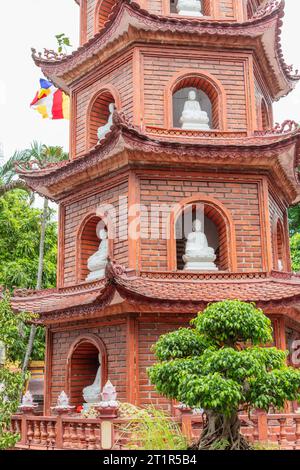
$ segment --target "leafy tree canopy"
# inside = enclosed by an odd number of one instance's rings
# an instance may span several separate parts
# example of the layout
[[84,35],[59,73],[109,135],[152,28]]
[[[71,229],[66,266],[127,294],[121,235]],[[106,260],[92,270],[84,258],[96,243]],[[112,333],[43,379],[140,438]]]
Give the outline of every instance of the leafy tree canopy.
[[285,401],[299,399],[300,387],[300,371],[286,365],[287,353],[272,347],[260,347],[272,343],[272,330],[270,320],[254,304],[228,300],[210,305],[192,321],[192,328],[179,330],[162,336],[153,348],[158,362],[148,370],[151,381],[162,394],[192,407],[204,409],[208,420],[199,443],[199,448],[206,448],[225,441],[225,448],[247,448],[248,445],[239,433],[238,411],[260,408],[268,411],[271,406],[277,409],[283,408]]
[[[42,210],[32,207],[29,195],[21,190],[13,190],[0,198],[0,285],[12,291],[14,287],[21,288],[35,288],[38,267],[39,255],[40,230]],[[47,288],[55,287],[56,279],[57,237],[57,223],[52,220],[53,213],[49,211],[45,243],[45,252],[43,278],[43,285]],[[12,346],[9,350],[9,358],[14,361],[23,361],[27,342],[31,328],[20,321],[15,335],[11,334],[13,341]],[[32,356],[36,360],[44,360],[44,328],[38,328]],[[0,304],[0,315],[8,309],[7,303],[3,300]]]
[[296,272],[300,272],[300,232],[296,233],[291,237],[290,242],[291,253],[292,263],[292,270]]
[[290,234],[293,235],[296,233],[300,233],[300,205],[298,205],[291,207],[289,210],[289,220]]
[[[16,287],[21,288],[35,288],[38,265],[40,236],[40,228],[42,211],[31,206],[29,197],[27,193],[21,190],[16,190],[6,194],[0,198],[0,284],[9,289]],[[53,212],[49,211],[49,220],[47,226],[45,248],[45,262],[44,269],[43,284],[46,288],[54,286],[56,281],[57,234],[57,223],[51,220],[53,216]]]
[[[11,415],[16,411],[19,403],[20,395],[24,382],[27,377],[20,372],[17,366],[8,361],[5,367],[0,367],[0,450],[12,447],[19,438],[9,431]],[[4,292],[3,299],[0,303],[0,343],[5,346],[6,352],[8,359],[12,359],[18,352],[24,348],[24,343],[20,336],[20,325],[33,319],[32,315],[26,313],[16,314],[11,311],[9,294]]]

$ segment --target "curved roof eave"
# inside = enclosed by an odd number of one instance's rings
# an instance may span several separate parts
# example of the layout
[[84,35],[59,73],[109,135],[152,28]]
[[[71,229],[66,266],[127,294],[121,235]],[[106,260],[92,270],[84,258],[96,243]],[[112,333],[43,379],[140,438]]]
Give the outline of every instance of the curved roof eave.
[[[272,2],[272,8],[264,9],[262,13],[243,23],[235,23],[226,21],[218,22],[194,19],[189,20],[175,17],[166,17],[152,14],[145,10],[141,9],[139,5],[129,0],[118,0],[104,28],[85,44],[80,47],[70,55],[66,56],[55,55],[54,51],[46,52],[46,57],[33,51],[33,58],[36,64],[41,67],[45,75],[49,78],[58,86],[68,92],[68,88],[75,75],[75,70],[81,67],[83,72],[84,64],[89,63],[89,71],[95,61],[99,66],[99,58],[104,49],[128,33],[129,29],[145,30],[147,34],[159,31],[163,32],[184,33],[191,35],[209,35],[251,37],[268,36],[268,41],[263,41],[264,45],[268,44],[270,31],[272,36],[271,40],[272,48],[271,54],[265,47],[268,57],[275,75],[281,76],[280,86],[282,90],[274,94],[274,98],[278,99],[292,90],[295,83],[300,77],[292,75],[292,71],[284,64],[280,42],[280,35],[281,19],[284,14],[283,7],[283,2],[276,3]],[[276,51],[274,58],[274,47]],[[77,74],[76,79],[81,75]]]
[[[294,170],[297,166],[297,150],[300,134],[300,129],[276,135],[259,136],[239,139],[211,138],[199,139],[189,143],[169,140],[160,140],[150,137],[128,123],[125,117],[115,112],[113,120],[113,125],[110,131],[98,145],[89,151],[73,159],[37,169],[29,167],[19,168],[18,172],[21,178],[37,191],[53,199],[63,197],[61,185],[66,193],[67,188],[64,182],[68,180],[71,185],[71,177],[81,173],[84,180],[85,171],[97,168],[97,175],[101,169],[104,175],[107,169],[119,168],[130,162],[138,161],[140,150],[154,165],[157,161],[157,155],[165,155],[167,159],[180,159],[183,155],[191,162],[196,163],[207,162],[211,159],[221,159],[223,165],[225,161],[241,161],[246,165],[252,164],[259,165],[263,168],[272,166],[270,160],[274,155],[279,166],[276,170],[284,180],[285,189],[289,194],[289,198],[292,202],[300,192],[299,180]],[[52,187],[52,194],[48,192]]]
[[42,315],[42,321],[56,321],[61,317],[72,317],[76,310],[81,312],[87,308],[99,308],[110,304],[116,292],[124,299],[131,303],[138,303],[149,302],[160,307],[166,306],[171,308],[176,304],[185,310],[192,304],[193,308],[196,304],[228,299],[235,299],[243,295],[241,300],[258,302],[259,304],[288,305],[299,305],[300,299],[300,277],[289,273],[270,272],[232,273],[214,273],[213,277],[206,273],[165,272],[167,273],[145,272],[138,273],[126,269],[109,260],[106,269],[106,275],[103,280],[54,290],[35,291],[17,290],[12,298],[12,306],[15,311],[32,311]]

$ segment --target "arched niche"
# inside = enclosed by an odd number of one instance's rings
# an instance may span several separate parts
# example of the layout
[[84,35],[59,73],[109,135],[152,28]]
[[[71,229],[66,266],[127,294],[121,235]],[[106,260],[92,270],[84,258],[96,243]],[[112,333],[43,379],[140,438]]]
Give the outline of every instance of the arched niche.
[[190,90],[196,91],[197,99],[200,103],[202,110],[206,111],[210,119],[210,128],[217,130],[226,130],[227,126],[226,107],[226,97],[224,89],[222,85],[217,79],[207,72],[202,72],[191,70],[187,70],[175,75],[167,85],[165,94],[166,106],[166,128],[180,127],[179,120],[183,110],[184,104],[188,96]]
[[283,225],[279,217],[274,224],[273,231],[274,258],[274,266],[275,270],[282,271],[288,271],[289,268],[288,265],[287,247],[285,233]]
[[113,8],[117,1],[113,0],[98,0],[96,3],[94,18],[95,18],[94,26],[94,30],[95,34],[102,30],[108,20]]
[[268,130],[271,128],[271,124],[270,119],[268,107],[266,102],[265,99],[262,99],[261,102],[260,112],[261,116],[261,129],[264,130]]
[[71,346],[68,354],[67,363],[66,388],[68,396],[70,397],[70,403],[74,406],[82,405],[84,401],[82,392],[85,387],[92,385],[95,380],[99,366],[99,355],[101,359],[101,388],[105,385],[108,376],[107,371],[107,351],[104,343],[97,335],[91,334],[80,335]]
[[82,221],[78,230],[76,248],[77,260],[76,264],[77,282],[84,282],[88,276],[89,272],[87,265],[88,259],[99,249],[100,241],[97,236],[96,229],[99,222],[102,222],[103,228],[107,229],[109,241],[109,256],[113,258],[113,241],[114,237],[113,232],[113,227],[111,222],[106,215],[98,215],[94,212],[90,212]]
[[108,121],[110,113],[109,109],[109,105],[113,102],[117,109],[120,109],[120,100],[118,92],[113,87],[109,86],[101,90],[92,98],[88,107],[87,116],[87,150],[97,145],[98,141],[98,137],[97,133],[99,127],[104,126]]
[[215,263],[220,271],[234,271],[237,269],[235,232],[233,220],[228,210],[218,201],[212,198],[198,195],[200,196],[185,199],[170,213],[168,232],[168,266],[169,270],[183,270],[184,264],[182,257],[185,252],[185,247],[187,236],[192,230],[192,225],[195,218],[200,219],[210,247],[214,248],[217,257]]

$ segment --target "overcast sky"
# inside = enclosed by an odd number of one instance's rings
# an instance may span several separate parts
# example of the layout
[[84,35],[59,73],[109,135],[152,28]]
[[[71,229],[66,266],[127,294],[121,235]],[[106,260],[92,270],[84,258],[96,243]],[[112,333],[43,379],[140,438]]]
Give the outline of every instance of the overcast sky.
[[[55,35],[63,32],[70,37],[74,47],[78,46],[79,26],[79,8],[74,0],[52,0],[48,3],[41,0],[0,0],[0,55],[1,59],[0,80],[0,141],[3,145],[5,156],[9,157],[16,148],[21,149],[27,147],[34,139],[50,145],[61,145],[68,149],[68,121],[60,121],[43,120],[39,114],[28,107],[38,88],[41,73],[32,61],[30,50],[34,46],[39,52],[45,48],[56,48]],[[286,62],[300,68],[300,54],[299,50],[300,38],[299,18],[300,14],[300,0],[286,0],[286,13],[283,30],[282,41]],[[275,115],[275,120],[281,122],[288,118],[300,121],[300,84],[294,92],[274,105]]]

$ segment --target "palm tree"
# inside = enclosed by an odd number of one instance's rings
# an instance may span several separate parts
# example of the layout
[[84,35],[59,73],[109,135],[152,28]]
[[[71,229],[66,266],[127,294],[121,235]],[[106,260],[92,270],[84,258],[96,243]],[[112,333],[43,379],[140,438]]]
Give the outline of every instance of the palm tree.
[[[13,189],[23,189],[30,193],[31,191],[24,182],[19,179],[16,179],[16,166],[23,164],[28,164],[32,162],[36,163],[40,167],[44,167],[51,163],[53,163],[68,159],[68,153],[64,152],[63,148],[58,146],[47,146],[34,141],[29,149],[15,152],[13,156],[0,168],[0,196]],[[39,253],[39,259],[37,276],[36,289],[39,290],[42,288],[42,282],[44,263],[44,259],[45,237],[49,206],[49,201],[45,196],[44,200],[43,209],[41,220],[41,229]],[[22,369],[24,373],[26,372],[32,351],[36,332],[36,326],[32,325],[24,359]]]
[[31,192],[26,183],[19,179],[16,179],[16,172],[15,168],[17,164],[26,163],[24,152],[16,151],[11,158],[0,167],[0,196],[2,196],[6,193],[12,190],[17,189],[21,189],[31,193]]

